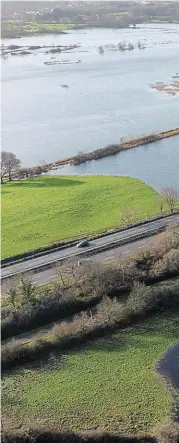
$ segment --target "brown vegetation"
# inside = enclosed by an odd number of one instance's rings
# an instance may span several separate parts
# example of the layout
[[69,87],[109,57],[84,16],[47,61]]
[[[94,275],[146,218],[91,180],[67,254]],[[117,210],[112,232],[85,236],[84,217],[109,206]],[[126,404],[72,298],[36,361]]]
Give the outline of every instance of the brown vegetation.
[[87,341],[103,336],[108,332],[112,332],[117,329],[121,329],[140,320],[140,321],[148,315],[156,312],[160,310],[166,310],[173,309],[175,312],[179,310],[179,283],[177,282],[169,286],[160,285],[159,287],[151,288],[139,283],[134,284],[133,289],[127,299],[123,302],[119,302],[115,299],[111,300],[108,298],[102,301],[98,306],[94,315],[89,316],[85,313],[78,315],[70,322],[63,322],[55,326],[48,332],[40,336],[34,336],[28,339],[11,340],[9,343],[2,345],[1,359],[2,367],[2,371],[37,359],[51,351],[57,350],[61,352],[67,349],[70,349]]
[[29,178],[50,171],[48,170],[58,169],[58,167],[68,165],[77,165],[88,161],[97,160],[104,157],[117,154],[122,151],[134,148],[167,138],[177,135],[179,135],[179,128],[175,128],[175,129],[159,133],[144,136],[131,139],[124,141],[121,138],[121,143],[117,144],[107,145],[106,147],[89,152],[79,152],[77,155],[63,159],[56,160],[54,163],[44,164],[30,168],[20,168],[14,176],[15,179]]
[[162,91],[170,95],[175,95],[179,93],[179,81],[173,81],[168,84],[164,84],[163,82],[158,82],[155,84],[150,85],[151,88],[156,90],[158,91]]
[[21,276],[17,283],[13,282],[9,290],[4,296],[6,302],[2,308],[2,321],[1,328],[2,340],[44,325],[51,322],[71,316],[83,310],[90,309],[99,303],[104,297],[117,298],[119,299],[127,297],[136,282],[147,284],[152,284],[164,279],[172,277],[177,275],[179,271],[179,231],[177,225],[156,237],[155,242],[151,242],[150,246],[138,252],[131,257],[125,259],[120,257],[114,262],[106,266],[91,262],[82,263],[79,267],[78,262],[69,261],[62,266],[57,268],[59,276],[59,282],[44,290],[39,295],[39,290],[32,285],[29,280]]
[[129,259],[117,261],[107,266],[85,265],[72,267],[72,277],[67,284],[62,278],[61,285],[55,294],[39,298],[34,298],[34,294],[28,286],[23,289],[24,296],[20,300],[21,304],[19,308],[14,309],[14,293],[10,295],[13,301],[11,311],[3,312],[2,333],[4,337],[11,336],[19,332],[58,318],[62,319],[67,316],[96,305],[95,310],[81,313],[67,322],[64,321],[56,325],[49,331],[40,336],[35,336],[29,339],[14,340],[2,346],[2,368],[4,369],[33,360],[47,352],[54,349],[64,350],[86,341],[103,335],[118,328],[122,328],[158,310],[169,309],[179,309],[179,281],[174,282],[170,285],[159,285],[145,286],[150,284],[178,274],[179,270],[179,231],[177,226],[160,235],[157,240],[142,252],[138,252]]
[[157,443],[178,443],[179,441],[179,425],[178,423],[168,422],[170,423],[166,423],[156,429],[155,436],[156,434]]
[[162,426],[156,430],[155,438],[151,436],[135,437],[129,437],[111,434],[100,431],[90,431],[80,434],[76,434],[72,432],[51,432],[43,429],[41,430],[39,429],[29,430],[29,432],[24,435],[20,433],[17,435],[13,434],[2,433],[2,443],[66,443],[178,443],[179,439],[179,424],[170,422],[170,423]]
[[[118,435],[114,435],[98,431],[94,432],[90,432],[81,434],[76,434],[72,432],[66,432],[60,433],[47,431],[43,430],[35,430],[29,431],[29,433],[25,435],[11,435],[6,434],[2,435],[2,443],[53,443],[51,442],[58,443],[155,443],[155,438],[147,436],[145,437],[127,437]],[[174,441],[170,443],[175,443]]]

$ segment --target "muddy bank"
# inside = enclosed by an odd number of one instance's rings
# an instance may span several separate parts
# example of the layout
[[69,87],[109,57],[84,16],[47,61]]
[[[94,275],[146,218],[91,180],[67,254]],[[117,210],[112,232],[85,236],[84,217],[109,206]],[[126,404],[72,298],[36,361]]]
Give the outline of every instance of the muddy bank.
[[162,82],[157,82],[154,84],[150,85],[150,89],[151,88],[158,91],[163,92],[164,92],[170,95],[174,95],[179,94],[179,75],[177,72],[176,75],[172,77],[172,81],[168,84],[166,84]]
[[177,343],[177,344],[168,350],[162,357],[158,363],[156,367],[157,372],[162,376],[166,383],[168,387],[171,391],[173,395],[174,399],[174,404],[172,412],[173,417],[172,418],[179,423],[179,343]]

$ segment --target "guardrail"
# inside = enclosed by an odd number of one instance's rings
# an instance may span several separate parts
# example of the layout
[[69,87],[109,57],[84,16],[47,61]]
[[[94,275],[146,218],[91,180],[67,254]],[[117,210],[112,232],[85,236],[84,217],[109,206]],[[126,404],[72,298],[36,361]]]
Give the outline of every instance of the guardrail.
[[[85,237],[81,237],[81,238],[67,242],[69,243],[60,244],[56,246],[51,246],[44,248],[43,247],[41,251],[36,250],[22,254],[20,254],[17,256],[7,258],[2,260],[1,263],[1,269],[5,268],[12,265],[20,263],[26,261],[30,259],[41,257],[51,253],[63,250],[71,247],[77,245],[79,241],[83,239]],[[121,228],[117,228],[109,232],[104,232],[100,234],[94,235],[90,235],[88,239],[93,240],[100,238],[107,237],[116,233],[124,232],[129,229],[144,225],[150,224],[152,222],[160,220],[164,220],[168,218],[171,218],[177,214],[179,214],[179,211],[176,210],[173,214],[169,213],[162,216],[153,217],[153,218],[146,220],[142,220],[137,222],[133,224],[130,224],[125,227]]]
[[[96,246],[92,248],[88,248],[88,250],[77,252],[65,256],[58,259],[52,260],[47,263],[39,265],[35,265],[30,268],[21,271],[20,274],[24,274],[29,273],[32,271],[34,272],[44,270],[51,268],[54,264],[61,263],[71,259],[82,257],[92,256],[98,253],[98,252],[102,252],[107,250],[116,248],[116,247],[125,245],[126,244],[134,242],[140,239],[149,237],[154,235],[160,232],[162,232],[165,227],[165,226],[160,227],[151,229],[151,230],[130,236],[116,241],[110,242],[105,243],[105,244],[100,246]],[[17,273],[9,273],[9,274],[1,278],[2,281],[13,277],[17,275]]]

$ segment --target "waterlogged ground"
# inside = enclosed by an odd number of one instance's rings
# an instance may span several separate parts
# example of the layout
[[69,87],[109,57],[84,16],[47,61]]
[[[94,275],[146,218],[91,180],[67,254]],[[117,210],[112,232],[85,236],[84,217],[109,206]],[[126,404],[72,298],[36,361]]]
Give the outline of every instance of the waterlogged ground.
[[[75,154],[80,151],[91,151],[110,143],[119,143],[121,137],[136,136],[178,127],[179,103],[178,96],[173,96],[151,89],[150,85],[159,81],[168,84],[176,74],[178,70],[179,25],[171,24],[158,24],[156,25],[142,25],[132,29],[113,30],[109,29],[102,30],[96,29],[69,31],[68,35],[29,37],[18,39],[4,40],[4,44],[31,45],[79,45],[80,47],[68,53],[56,54],[45,54],[35,50],[32,55],[20,56],[9,56],[2,60],[2,141],[3,149],[15,152],[22,160],[23,164],[30,166],[44,161],[48,162],[63,157]],[[173,179],[179,187],[176,165],[179,161],[178,147],[171,138],[167,143],[167,149],[159,156],[152,151],[150,158],[142,158],[141,171],[149,170],[148,183],[155,186],[162,181],[162,185],[172,184]],[[131,42],[135,48],[131,51],[107,51],[101,56],[97,50],[100,45],[117,44],[122,41]],[[139,163],[137,158],[128,158],[126,152],[122,174],[130,166],[130,175],[140,177],[134,166]],[[139,39],[146,49],[141,50],[136,47]],[[113,159],[107,159],[110,172],[112,168]],[[43,62],[70,63],[64,64],[47,65]],[[106,173],[98,162],[99,173]],[[169,173],[163,173],[162,164]],[[158,170],[152,168],[157,164]],[[90,173],[86,165],[86,173]],[[151,152],[149,146],[146,152]],[[62,85],[69,85],[63,89]],[[111,172],[116,174],[116,170]]]
[[157,362],[169,346],[177,342],[179,337],[178,330],[178,316],[172,315],[147,320],[144,324],[135,326],[93,342],[82,348],[59,357],[52,355],[50,359],[41,361],[41,364],[14,371],[4,378],[2,385],[2,404],[3,424],[4,428],[14,429],[15,425],[23,430],[31,425],[40,427],[44,426],[55,429],[71,429],[77,431],[81,430],[102,429],[120,434],[142,434],[151,433],[156,424],[164,421],[166,417],[170,417],[172,406],[172,399],[171,394],[166,388],[158,373],[154,369]]

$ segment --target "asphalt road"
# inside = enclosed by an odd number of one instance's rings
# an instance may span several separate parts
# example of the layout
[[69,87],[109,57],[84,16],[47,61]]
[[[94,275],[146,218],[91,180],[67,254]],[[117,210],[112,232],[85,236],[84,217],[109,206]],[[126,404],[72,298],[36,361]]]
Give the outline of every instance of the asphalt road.
[[[90,257],[86,258],[81,258],[79,261],[81,262],[85,260],[91,260],[95,262],[100,262],[107,263],[111,262],[119,257],[124,256],[122,257],[129,255],[136,250],[139,250],[146,247],[146,245],[150,243],[155,241],[155,235],[150,237],[146,238],[121,246],[105,251],[96,254]],[[42,270],[38,272],[36,271],[32,271],[27,274],[31,281],[36,286],[44,285],[59,280],[60,278],[58,271],[58,263],[50,268]],[[2,293],[5,293],[8,287],[11,283],[11,278],[2,281]]]
[[[149,242],[149,238],[145,238],[136,241],[130,242],[131,236],[138,235],[145,233],[152,235],[154,229],[167,226],[171,224],[179,221],[179,214],[175,214],[167,218],[151,222],[147,224],[131,228],[125,231],[119,232],[94,240],[90,242],[90,247],[86,248],[83,248],[83,252],[92,248],[103,246],[107,244],[110,248],[110,242],[117,242],[120,240],[124,240],[128,241],[128,244],[121,246],[116,246],[115,248],[100,252],[98,252],[94,255],[89,255],[87,259],[95,261],[104,261],[111,260],[117,256],[125,254],[129,254],[137,248],[144,247]],[[57,269],[56,265],[60,259],[75,258],[77,253],[82,252],[75,245],[55,252],[52,252],[37,258],[33,258],[7,267],[1,270],[1,280],[3,280],[11,278],[12,274],[19,274],[22,272],[30,273],[30,277],[34,284],[39,285],[45,284],[58,279]],[[38,270],[38,268],[45,266],[49,268],[44,268]],[[78,261],[83,259],[79,257]]]

